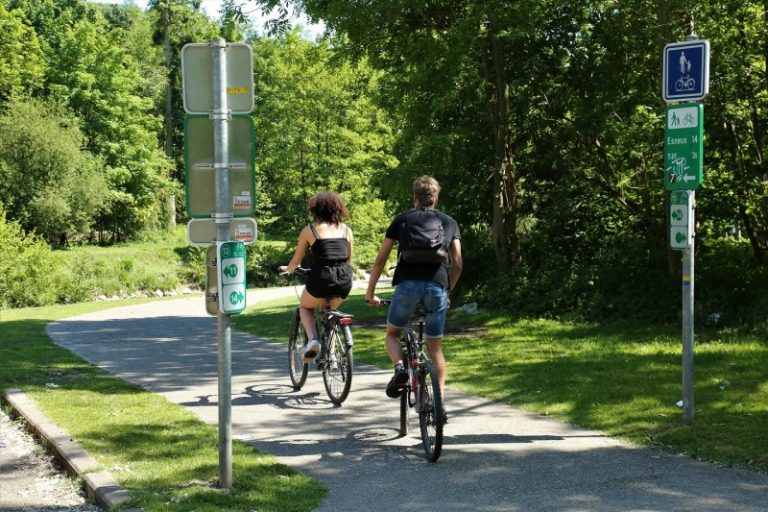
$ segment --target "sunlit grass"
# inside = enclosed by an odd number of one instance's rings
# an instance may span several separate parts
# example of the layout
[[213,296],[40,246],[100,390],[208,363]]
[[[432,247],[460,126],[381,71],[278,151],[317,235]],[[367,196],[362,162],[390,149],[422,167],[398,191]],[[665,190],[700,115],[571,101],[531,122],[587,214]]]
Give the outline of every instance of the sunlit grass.
[[[685,425],[676,402],[682,398],[682,373],[680,327],[614,323],[605,325],[537,319],[515,319],[482,314],[472,316],[451,311],[444,345],[448,362],[448,386],[610,434],[640,445],[657,445],[675,453],[683,453],[699,459],[737,465],[768,472],[768,362],[768,340],[722,332],[697,332],[695,347],[695,415],[693,425]],[[357,316],[354,331],[356,360],[388,369],[390,363],[384,348],[383,334],[386,312],[366,307],[357,291],[340,308]],[[284,341],[295,300],[257,304],[235,321],[238,328],[263,336]]]
[[[184,408],[168,402],[165,398],[111,376],[52,343],[45,334],[45,325],[53,320],[115,306],[113,302],[0,311],[0,388],[20,387],[53,422],[65,429],[92,454],[102,468],[106,469],[130,492],[131,500],[126,506],[137,506],[146,511],[310,511],[319,504],[326,492],[317,481],[276,462],[273,457],[259,453],[246,443],[235,441],[233,445],[233,490],[228,492],[218,488],[218,433],[216,427],[203,423]],[[120,305],[146,301],[146,298],[127,301],[120,301]]]

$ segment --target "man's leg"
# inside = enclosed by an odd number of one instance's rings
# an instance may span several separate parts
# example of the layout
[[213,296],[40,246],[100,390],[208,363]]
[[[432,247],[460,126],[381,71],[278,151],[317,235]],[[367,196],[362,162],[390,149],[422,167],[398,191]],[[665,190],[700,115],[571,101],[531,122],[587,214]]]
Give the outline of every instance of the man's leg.
[[385,343],[390,358],[393,365],[402,364],[402,352],[399,340],[402,332],[402,328],[396,328],[387,324]]
[[434,364],[438,375],[439,384],[442,396],[445,397],[445,384],[446,364],[442,344],[442,338],[434,339],[427,338],[427,345],[430,358]]
[[390,398],[396,398],[400,396],[402,392],[402,387],[408,382],[408,374],[404,364],[402,352],[399,340],[402,329],[388,325],[386,333],[386,345],[389,356],[394,366],[394,373],[387,386],[386,393]]

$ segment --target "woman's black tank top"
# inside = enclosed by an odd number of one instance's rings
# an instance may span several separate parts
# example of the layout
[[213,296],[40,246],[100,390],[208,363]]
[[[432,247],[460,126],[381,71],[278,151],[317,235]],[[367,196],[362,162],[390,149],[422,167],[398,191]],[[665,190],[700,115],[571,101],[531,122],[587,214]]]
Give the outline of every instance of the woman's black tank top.
[[346,298],[351,290],[353,273],[348,263],[350,256],[350,244],[346,237],[348,233],[348,227],[346,228],[344,237],[338,237],[321,239],[311,223],[310,228],[315,238],[315,242],[309,247],[312,258],[311,268],[306,285],[307,290],[313,297],[337,297]]

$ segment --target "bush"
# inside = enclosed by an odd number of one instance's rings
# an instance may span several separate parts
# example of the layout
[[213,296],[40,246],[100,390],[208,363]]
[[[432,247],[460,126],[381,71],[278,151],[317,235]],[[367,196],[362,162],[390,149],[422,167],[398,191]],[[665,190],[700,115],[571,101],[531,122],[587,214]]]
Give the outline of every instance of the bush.
[[287,264],[292,256],[295,247],[292,243],[284,242],[257,242],[247,247],[247,282],[248,286],[264,287],[276,285],[285,284],[284,280],[280,279],[277,269],[279,266]]
[[0,306],[5,307],[18,307],[37,306],[56,303],[57,297],[55,282],[60,266],[60,261],[45,242],[36,235],[26,235],[18,223],[6,220],[5,210],[0,206]]
[[713,326],[749,326],[756,328],[760,325],[764,326],[768,315],[768,268],[756,261],[748,241],[731,239],[701,241],[696,257],[695,276],[695,285],[697,320]]

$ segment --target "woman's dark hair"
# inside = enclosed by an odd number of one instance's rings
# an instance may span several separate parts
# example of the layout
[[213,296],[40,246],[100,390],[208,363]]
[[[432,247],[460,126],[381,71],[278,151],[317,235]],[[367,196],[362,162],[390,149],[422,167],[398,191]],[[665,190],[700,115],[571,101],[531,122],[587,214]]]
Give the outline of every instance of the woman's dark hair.
[[326,190],[315,194],[308,200],[308,208],[310,213],[316,221],[324,222],[338,225],[341,220],[349,217],[348,211],[341,197],[337,193]]

